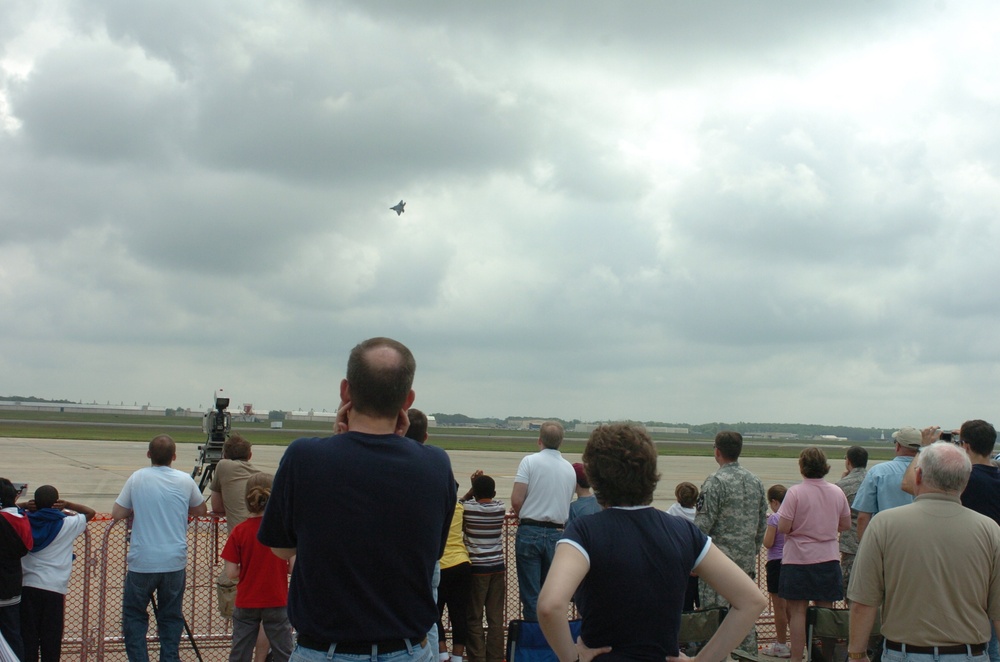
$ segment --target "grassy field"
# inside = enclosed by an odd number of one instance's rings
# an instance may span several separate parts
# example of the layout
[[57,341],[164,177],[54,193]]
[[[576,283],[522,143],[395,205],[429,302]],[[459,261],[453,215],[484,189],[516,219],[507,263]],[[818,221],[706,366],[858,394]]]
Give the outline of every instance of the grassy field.
[[[108,414],[91,414],[47,412],[0,411],[0,437],[70,439],[113,441],[146,441],[156,434],[168,433],[179,443],[205,443],[206,435],[201,431],[201,418]],[[524,452],[532,450],[538,433],[533,431],[469,428],[436,427],[430,430],[432,443],[447,450],[470,450]],[[268,422],[255,423],[235,421],[232,427],[256,444],[271,445],[286,445],[296,438],[306,436],[324,436],[330,434],[331,426],[327,422],[285,421],[283,429],[271,429]],[[685,434],[655,434],[653,437],[660,455],[712,456],[712,438]],[[817,443],[810,440],[778,440],[746,439],[743,454],[747,457],[797,457],[802,448]],[[568,432],[562,450],[573,453],[583,452],[587,436],[582,433]],[[873,460],[886,460],[892,457],[892,445],[883,442],[866,445]],[[823,442],[829,457],[841,457],[848,444]]]

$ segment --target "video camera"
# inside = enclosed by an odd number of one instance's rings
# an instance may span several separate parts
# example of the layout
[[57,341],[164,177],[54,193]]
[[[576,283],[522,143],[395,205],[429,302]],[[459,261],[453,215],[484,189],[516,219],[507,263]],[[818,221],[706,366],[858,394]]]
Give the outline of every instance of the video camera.
[[214,393],[214,408],[206,412],[203,416],[202,430],[207,436],[206,444],[198,447],[200,452],[199,463],[192,472],[192,478],[202,476],[199,485],[202,492],[210,481],[216,466],[222,458],[223,446],[231,430],[231,414],[227,410],[230,403],[230,398],[224,395],[221,388]]

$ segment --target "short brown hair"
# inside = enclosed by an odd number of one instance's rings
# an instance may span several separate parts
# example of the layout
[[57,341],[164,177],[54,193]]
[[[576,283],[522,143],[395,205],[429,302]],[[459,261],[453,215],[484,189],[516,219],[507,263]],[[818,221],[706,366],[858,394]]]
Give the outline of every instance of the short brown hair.
[[223,452],[223,458],[233,460],[248,460],[251,455],[251,443],[238,433],[233,433],[226,440],[223,445],[222,454]]
[[776,484],[769,487],[766,494],[768,501],[776,501],[782,504],[788,489],[783,485],[779,484]]
[[823,478],[830,470],[830,466],[827,461],[826,457],[822,450],[816,447],[807,447],[801,451],[799,458],[799,464],[800,472],[804,478]]
[[660,477],[656,469],[657,455],[654,445],[644,428],[629,424],[608,424],[598,426],[591,434],[582,457],[586,472],[599,503],[604,507],[649,505],[652,501],[653,494]]
[[163,434],[155,437],[149,442],[148,451],[149,457],[153,465],[160,466],[168,466],[172,463],[176,450],[176,445],[173,439],[169,435]]
[[685,508],[691,508],[695,506],[699,495],[699,488],[692,483],[688,482],[680,482],[675,489],[675,498],[680,505]]
[[[389,338],[377,337],[363,341],[353,348],[349,357],[346,377],[350,391],[352,408],[359,413],[376,416],[380,418],[395,418],[406,403],[415,376],[416,362],[410,350],[404,344]],[[397,355],[391,360],[386,357],[380,357],[374,360],[370,355],[379,348],[390,348]]]
[[737,461],[742,451],[743,439],[741,433],[734,431],[720,431],[715,438],[715,448],[719,450],[723,458],[730,461]]

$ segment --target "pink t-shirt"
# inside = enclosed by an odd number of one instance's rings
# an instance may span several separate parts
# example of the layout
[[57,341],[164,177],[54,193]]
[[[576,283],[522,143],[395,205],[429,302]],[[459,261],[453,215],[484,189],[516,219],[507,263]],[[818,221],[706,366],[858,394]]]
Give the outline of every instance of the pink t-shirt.
[[778,512],[780,520],[791,520],[791,529],[786,535],[782,563],[804,565],[840,560],[838,537],[839,530],[849,529],[851,524],[850,508],[843,490],[823,479],[808,478],[789,488]]

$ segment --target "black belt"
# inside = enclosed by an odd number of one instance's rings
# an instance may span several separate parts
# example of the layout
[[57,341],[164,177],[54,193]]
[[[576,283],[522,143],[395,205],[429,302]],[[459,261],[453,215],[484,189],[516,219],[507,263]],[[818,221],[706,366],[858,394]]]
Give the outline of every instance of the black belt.
[[563,529],[565,524],[534,520],[526,518],[522,518],[519,522],[520,525],[532,526],[556,529]]
[[904,652],[904,645],[906,653],[937,655],[967,654],[975,656],[981,655],[985,653],[988,645],[984,643],[979,644],[963,645],[933,646],[915,646],[903,644],[886,639],[885,644],[887,649],[902,652]]
[[[356,655],[370,655],[373,651],[373,647],[377,647],[377,654],[397,652],[409,648],[407,647],[421,648],[428,642],[425,636],[420,639],[415,638],[407,639],[396,639],[365,643],[348,642],[344,643],[337,643],[335,651],[337,653]],[[326,652],[333,646],[334,642],[322,642],[300,633],[297,638],[298,645],[309,649]]]

